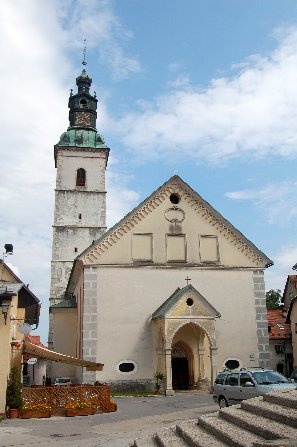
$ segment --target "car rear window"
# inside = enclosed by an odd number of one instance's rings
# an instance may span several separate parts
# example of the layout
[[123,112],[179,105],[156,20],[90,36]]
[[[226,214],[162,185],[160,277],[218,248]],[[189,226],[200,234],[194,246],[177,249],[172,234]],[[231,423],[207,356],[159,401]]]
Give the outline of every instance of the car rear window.
[[269,385],[273,384],[286,383],[290,382],[286,377],[275,371],[258,371],[256,372],[251,372],[251,374],[255,380],[259,385]]

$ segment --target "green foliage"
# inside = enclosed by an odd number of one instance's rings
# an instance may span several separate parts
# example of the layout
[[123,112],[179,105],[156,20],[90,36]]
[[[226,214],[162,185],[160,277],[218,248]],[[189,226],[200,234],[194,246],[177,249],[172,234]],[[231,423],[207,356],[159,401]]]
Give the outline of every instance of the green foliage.
[[9,376],[6,393],[6,404],[9,408],[14,409],[19,409],[22,405],[23,404],[22,395],[21,390],[22,392],[22,387],[20,379],[20,375],[17,368],[13,367]]
[[280,306],[281,298],[281,293],[280,289],[275,290],[271,289],[270,291],[266,293],[266,305],[267,309],[279,309],[281,305]]
[[160,390],[161,386],[161,383],[165,381],[165,375],[162,373],[158,371],[157,371],[154,376],[155,382],[155,388],[156,390]]

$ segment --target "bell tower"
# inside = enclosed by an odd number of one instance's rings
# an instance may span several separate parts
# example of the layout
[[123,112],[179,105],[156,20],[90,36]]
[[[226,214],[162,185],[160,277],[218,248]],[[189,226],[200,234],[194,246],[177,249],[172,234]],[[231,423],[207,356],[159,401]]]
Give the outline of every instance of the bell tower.
[[[85,69],[86,62],[84,57],[82,73],[76,78],[77,91],[74,95],[71,88],[68,105],[69,109],[69,127],[61,136],[59,141],[54,147],[54,153],[56,172],[56,180],[51,271],[50,306],[58,303],[66,298],[64,294],[72,267],[74,259],[95,240],[99,238],[106,230],[106,204],[105,175],[109,153],[109,149],[106,145],[102,136],[96,130],[97,102],[96,93],[91,94],[90,89],[92,82]],[[50,327],[49,342],[51,341],[51,329]]]

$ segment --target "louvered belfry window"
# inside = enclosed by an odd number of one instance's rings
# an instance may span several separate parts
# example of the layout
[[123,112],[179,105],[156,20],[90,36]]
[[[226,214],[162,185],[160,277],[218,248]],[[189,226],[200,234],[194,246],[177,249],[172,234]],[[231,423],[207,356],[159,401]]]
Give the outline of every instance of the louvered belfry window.
[[85,186],[86,182],[86,172],[83,168],[79,168],[77,171],[76,186]]

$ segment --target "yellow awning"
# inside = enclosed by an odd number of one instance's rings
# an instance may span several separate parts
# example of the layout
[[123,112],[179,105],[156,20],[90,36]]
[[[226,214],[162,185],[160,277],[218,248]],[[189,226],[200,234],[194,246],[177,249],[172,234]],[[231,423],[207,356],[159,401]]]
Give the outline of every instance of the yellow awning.
[[22,346],[23,351],[35,357],[49,360],[64,363],[72,364],[85,367],[89,370],[94,371],[101,371],[104,365],[103,364],[85,360],[63,354],[55,352],[40,346],[31,343],[27,341],[23,341],[23,348]]

